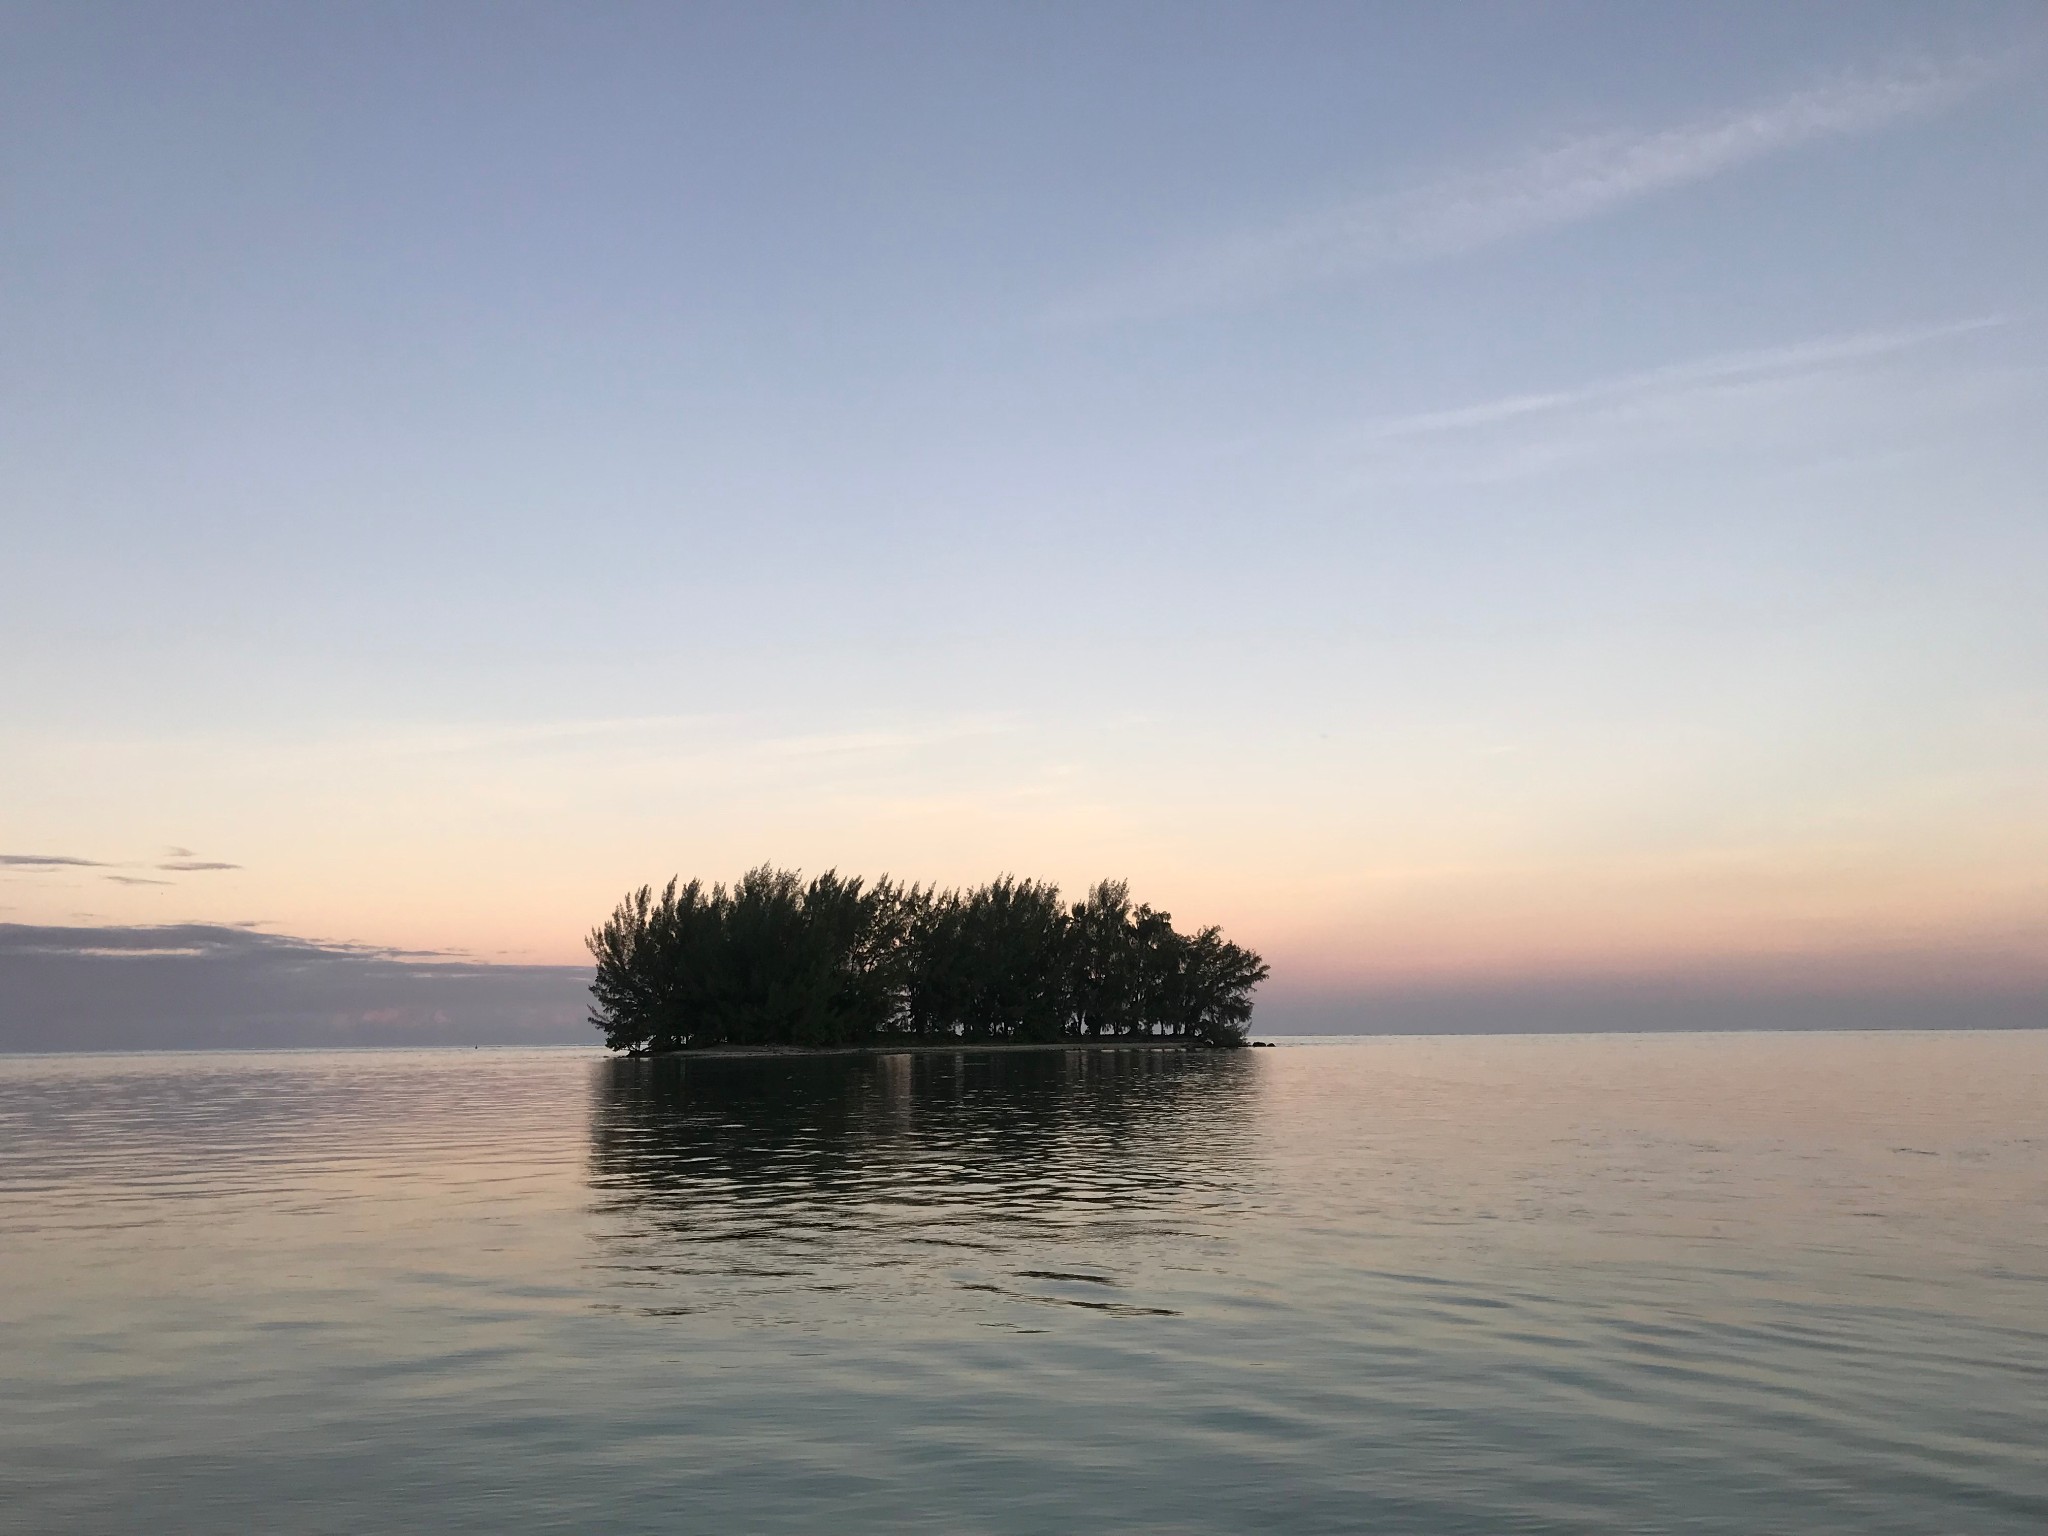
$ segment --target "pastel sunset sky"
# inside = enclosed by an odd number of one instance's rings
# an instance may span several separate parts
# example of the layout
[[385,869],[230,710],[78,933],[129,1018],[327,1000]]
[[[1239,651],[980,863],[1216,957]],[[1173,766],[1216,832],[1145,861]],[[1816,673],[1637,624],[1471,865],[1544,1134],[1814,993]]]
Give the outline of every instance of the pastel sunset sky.
[[2048,14],[2037,3],[1797,4],[7,6],[0,10],[0,923],[241,923],[328,940],[561,964],[628,885],[764,862],[962,883],[1011,869],[1078,887],[1111,874],[1185,921],[1221,923],[1297,990],[1737,972],[1845,983],[2048,982]]

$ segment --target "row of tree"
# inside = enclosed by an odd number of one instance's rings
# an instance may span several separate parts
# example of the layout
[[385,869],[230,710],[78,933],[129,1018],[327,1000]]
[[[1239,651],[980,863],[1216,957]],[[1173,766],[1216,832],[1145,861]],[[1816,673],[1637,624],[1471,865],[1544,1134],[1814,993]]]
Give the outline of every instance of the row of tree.
[[805,883],[796,873],[762,865],[729,887],[671,880],[659,894],[646,886],[626,897],[587,941],[596,962],[592,1019],[612,1048],[639,1053],[715,1045],[842,1045],[894,1040],[1045,1041],[1073,1038],[1176,1037],[1220,1046],[1245,1043],[1253,990],[1269,973],[1259,956],[1225,940],[1214,926],[1187,935],[1174,930],[1169,915],[1131,902],[1125,882],[1103,881],[1069,907],[1053,885],[1006,877],[967,892],[822,874]]

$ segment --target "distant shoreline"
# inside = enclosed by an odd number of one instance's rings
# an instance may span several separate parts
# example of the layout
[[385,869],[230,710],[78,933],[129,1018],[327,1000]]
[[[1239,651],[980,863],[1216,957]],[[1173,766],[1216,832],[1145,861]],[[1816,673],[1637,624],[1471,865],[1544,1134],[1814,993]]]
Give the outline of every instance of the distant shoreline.
[[808,1047],[777,1045],[749,1046],[716,1046],[639,1054],[621,1053],[612,1059],[642,1061],[781,1059],[918,1054],[1003,1053],[1069,1051],[1205,1051],[1245,1049],[1251,1047],[1222,1047],[1185,1039],[1113,1039],[1105,1040],[1068,1040],[1047,1042],[975,1041]]

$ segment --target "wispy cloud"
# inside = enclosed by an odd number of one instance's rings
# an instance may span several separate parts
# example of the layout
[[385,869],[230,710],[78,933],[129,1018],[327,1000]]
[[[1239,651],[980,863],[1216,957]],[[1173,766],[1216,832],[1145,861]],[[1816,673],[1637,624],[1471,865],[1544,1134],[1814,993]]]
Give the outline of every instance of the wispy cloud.
[[1999,317],[1983,317],[1938,325],[1825,338],[1781,347],[1727,353],[1563,389],[1514,395],[1460,407],[1384,418],[1368,424],[1363,433],[1366,441],[1393,441],[1489,427],[1531,417],[1712,386],[1825,371],[1914,350],[1924,346],[1997,328],[2008,322]]
[[1758,452],[1771,443],[1802,452],[1832,451],[1845,445],[1898,442],[1902,426],[1924,431],[1943,412],[1976,410],[2021,389],[2038,390],[2038,376],[1950,363],[1933,365],[1915,355],[2009,324],[2000,318],[1982,318],[1934,326],[1836,336],[1787,346],[1723,354],[1556,389],[1514,394],[1455,407],[1380,417],[1345,433],[1336,449],[1354,473],[1362,468],[1375,482],[1498,483],[1583,465],[1743,441]]
[[1055,319],[1083,323],[1142,318],[1256,299],[1294,287],[1350,277],[1393,266],[1463,255],[1503,241],[1593,217],[1633,200],[1691,183],[1818,141],[1867,132],[1956,102],[1991,77],[1985,64],[1922,64],[1878,74],[1844,75],[1785,97],[1662,129],[1609,132],[1572,137],[1483,169],[1467,171],[1399,191],[1344,202],[1282,224],[1188,248],[1057,308]]
[[[52,854],[11,853],[0,855],[0,867],[36,871],[55,871],[73,868],[102,869],[131,869],[151,867],[132,861],[101,861],[76,856]],[[243,866],[229,862],[191,858],[189,849],[169,850],[178,856],[152,866],[158,871],[176,873],[237,870]],[[165,881],[120,875],[109,875],[104,878],[127,884],[169,884]]]
[[146,886],[171,886],[174,882],[145,877],[114,874],[109,874],[102,877],[107,880],[125,885]]

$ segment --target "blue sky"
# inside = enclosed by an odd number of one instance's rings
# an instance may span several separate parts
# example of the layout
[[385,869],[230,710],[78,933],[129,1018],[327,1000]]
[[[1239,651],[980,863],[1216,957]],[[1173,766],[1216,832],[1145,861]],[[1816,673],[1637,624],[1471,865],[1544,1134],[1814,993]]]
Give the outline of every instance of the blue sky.
[[2048,89],[2048,26],[2037,4],[2033,5],[6,7],[0,26],[0,510],[7,553],[0,852],[84,860],[0,868],[0,922],[259,922],[296,935],[560,962],[626,884],[776,861],[958,881],[1014,868],[1077,885],[1107,872],[1272,954],[1279,987],[1800,966],[1815,976],[2048,975]]

